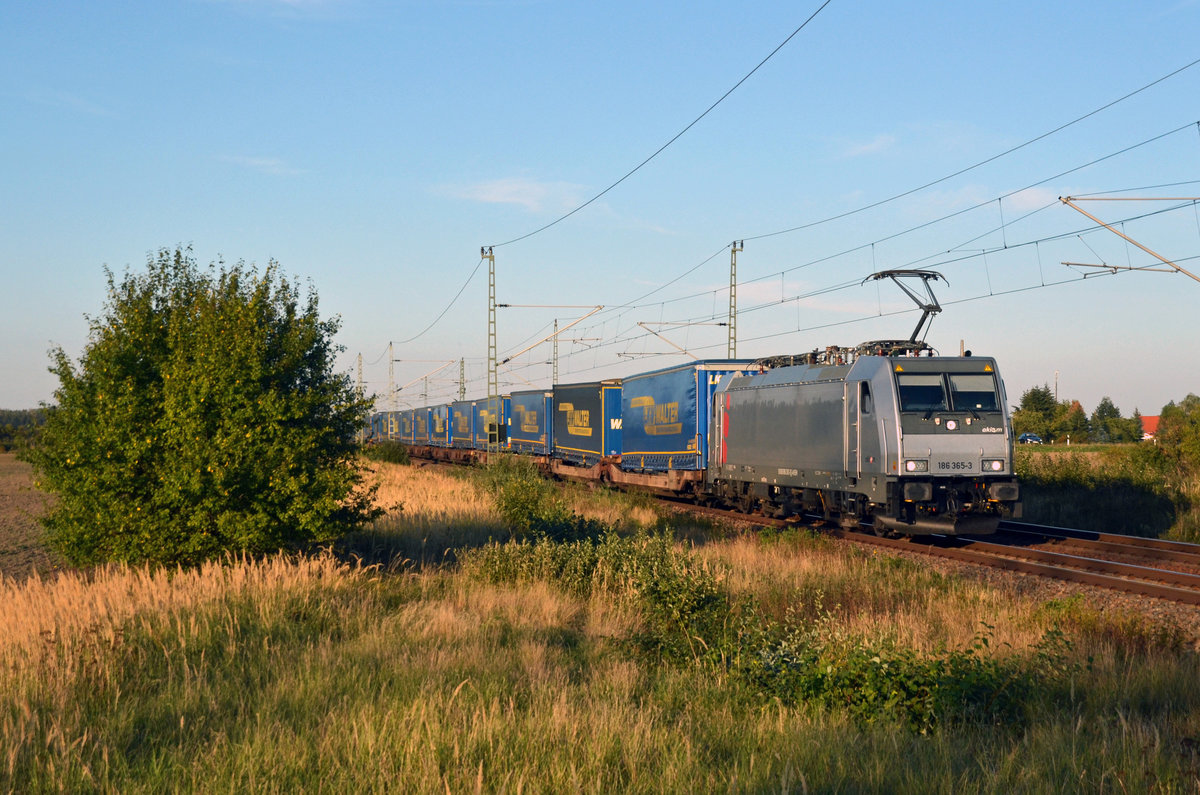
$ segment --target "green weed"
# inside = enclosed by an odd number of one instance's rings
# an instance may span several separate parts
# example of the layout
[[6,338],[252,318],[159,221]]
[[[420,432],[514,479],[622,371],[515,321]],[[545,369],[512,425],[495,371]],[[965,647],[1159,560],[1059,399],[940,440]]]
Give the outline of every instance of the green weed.
[[1019,724],[1030,704],[1047,698],[1070,669],[1066,662],[1071,646],[1062,633],[1051,629],[1028,657],[992,653],[989,626],[966,648],[924,655],[882,640],[871,640],[845,633],[832,613],[786,622],[773,621],[746,598],[735,600],[712,569],[699,564],[666,533],[623,538],[611,532],[601,537],[559,544],[544,539],[534,543],[496,544],[459,553],[465,572],[493,583],[548,582],[584,598],[599,590],[633,602],[640,609],[641,627],[631,639],[635,648],[652,659],[674,665],[700,665],[737,678],[765,697],[849,712],[856,720],[897,722],[924,734],[944,723]]
[[407,447],[403,443],[393,440],[385,440],[376,443],[362,446],[362,455],[371,460],[403,465],[411,464]]

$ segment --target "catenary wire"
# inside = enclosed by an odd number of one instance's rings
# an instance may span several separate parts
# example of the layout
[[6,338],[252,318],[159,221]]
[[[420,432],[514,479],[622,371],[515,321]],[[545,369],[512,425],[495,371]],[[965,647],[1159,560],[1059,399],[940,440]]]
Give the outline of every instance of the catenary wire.
[[502,243],[494,244],[493,248],[511,245],[534,236],[554,226],[581,211],[611,191],[640,170],[685,134],[718,106],[761,68],[809,24],[833,0],[826,0],[811,15],[782,42],[734,85],[690,123],[653,153],[613,183],[583,203],[556,219],[532,231]]
[[[1070,127],[1185,71],[1200,63],[1199,58],[1176,70],[1052,130],[970,166],[885,199],[827,218],[782,230],[741,238],[745,240],[756,240],[798,231],[853,215],[905,197],[973,170],[1024,148]],[[604,191],[565,215],[537,230],[499,245],[507,245],[529,237],[569,217],[590,204],[621,183],[660,153],[702,119],[760,68],[808,24],[832,0],[827,0],[808,19],[752,70],[695,120],[648,158]],[[681,274],[628,303],[614,306],[612,311],[638,308],[637,303],[690,275],[722,253],[728,246],[724,247]],[[1064,172],[1001,197],[1005,198],[1109,158],[1193,126],[1200,132],[1200,122],[1190,122],[1184,126],[1076,168]],[[400,342],[405,343],[415,341],[433,328],[457,301],[476,274],[483,260],[479,262],[452,300],[427,327],[416,335]],[[881,242],[928,226],[991,203],[993,199],[975,206],[903,231],[875,242]],[[858,250],[870,243],[778,273],[739,283],[750,284]]]
[[[996,201],[1008,198],[1137,149],[1151,144],[1187,129],[1197,123],[1191,122],[1110,153],[1003,194],[907,228],[869,242],[861,244],[759,277],[738,282],[739,287],[758,283],[835,259],[913,233],[984,207]],[[698,292],[645,305],[636,303],[689,275],[728,249],[727,245],[687,271],[629,303],[613,309],[638,309],[663,303],[681,302],[712,293],[725,292],[726,288]],[[1173,187],[1183,184],[1194,184],[1194,181],[1164,185],[1158,187]],[[1058,202],[1052,202],[1045,206],[1054,206]],[[1028,216],[1022,216],[1018,221]]]
[[[1087,113],[1011,148],[947,175],[894,195],[842,213],[785,229],[738,238],[743,241],[765,239],[811,228],[858,214],[906,197],[981,167],[1020,150],[1071,127],[1190,69],[1200,63],[1199,58],[1177,69]],[[660,286],[626,303],[612,307],[618,309],[632,306],[691,274],[709,262],[729,247],[728,245],[703,261]],[[1190,123],[1163,135],[1169,135],[1194,125],[1200,133],[1200,121]],[[1061,174],[1048,179],[1058,178]]]

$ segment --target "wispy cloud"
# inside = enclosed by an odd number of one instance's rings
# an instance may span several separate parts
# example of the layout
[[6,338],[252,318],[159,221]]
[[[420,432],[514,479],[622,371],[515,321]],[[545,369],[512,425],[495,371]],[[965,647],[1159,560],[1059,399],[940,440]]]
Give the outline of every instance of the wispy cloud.
[[218,159],[223,162],[229,163],[262,173],[274,176],[292,176],[303,174],[303,170],[289,165],[283,159],[272,157],[257,157],[222,155]]
[[870,141],[859,143],[852,143],[843,147],[841,154],[842,158],[853,158],[880,153],[891,149],[896,143],[896,137],[891,134],[878,134]]
[[440,189],[440,193],[457,198],[488,204],[515,204],[531,212],[565,212],[580,204],[581,186],[563,182],[542,182],[522,177],[485,181],[463,186],[446,186]]
[[907,213],[912,217],[926,220],[962,210],[994,200],[995,197],[991,190],[981,185],[970,184],[959,187],[943,190],[927,190],[906,202]]
[[1200,0],[1182,0],[1160,11],[1155,18],[1159,18],[1180,13],[1190,13],[1191,9],[1200,4]]
[[1053,191],[1041,188],[1030,188],[1016,193],[1004,200],[1005,206],[1020,211],[1032,211],[1057,202],[1059,195]]
[[36,104],[63,109],[94,116],[113,118],[118,115],[110,109],[79,95],[69,92],[41,89],[33,89],[26,93],[27,99]]
[[262,17],[274,17],[286,19],[314,19],[319,20],[340,18],[353,13],[360,4],[355,0],[205,0],[211,3],[224,5],[241,13]]
[[307,9],[313,9],[326,8],[345,4],[345,0],[209,0],[213,2],[219,2],[246,7],[274,8]]

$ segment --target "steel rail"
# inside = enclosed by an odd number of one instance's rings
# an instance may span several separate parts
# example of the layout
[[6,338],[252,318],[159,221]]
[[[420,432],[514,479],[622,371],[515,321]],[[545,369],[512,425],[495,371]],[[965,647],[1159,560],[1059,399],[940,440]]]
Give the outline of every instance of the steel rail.
[[1032,524],[1002,520],[998,529],[1091,541],[1101,541],[1136,546],[1140,548],[1181,552],[1200,556],[1200,544],[1169,540],[1083,530],[1053,526]]
[[[843,536],[858,542],[898,550],[902,550],[1007,570],[1044,576],[1060,580],[1098,586],[1134,594],[1151,596],[1181,603],[1200,606],[1200,591],[1153,581],[1137,580],[1112,574],[1058,565],[1041,560],[999,556],[995,554],[966,548],[953,548],[911,543],[906,540],[888,539],[856,532],[843,532]],[[1087,560],[1058,554],[1059,562]],[[1200,588],[1200,577],[1194,577],[1192,581]],[[1007,552],[1013,548],[1003,547]]]
[[1083,551],[1125,556],[1158,562],[1182,564],[1200,568],[1200,546],[1194,551],[1180,551],[1144,545],[1136,542],[1153,539],[1139,539],[1132,537],[1127,541],[1094,540],[1028,530],[1007,529],[1003,532],[1035,537],[1050,543],[1054,548],[1075,549]]
[[1200,594],[1200,575],[1121,562],[1033,549],[982,541],[968,540],[967,548],[997,555],[1011,557],[1097,573],[1141,580],[1155,581],[1195,590]]

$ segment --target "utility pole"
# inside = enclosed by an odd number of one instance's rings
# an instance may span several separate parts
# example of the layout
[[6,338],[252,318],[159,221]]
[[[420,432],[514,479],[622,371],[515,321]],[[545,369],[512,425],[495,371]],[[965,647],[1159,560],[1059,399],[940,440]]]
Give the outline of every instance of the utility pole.
[[389,396],[388,405],[389,410],[396,410],[396,394],[394,372],[393,343],[389,340],[388,350],[389,370],[388,393]]
[[458,397],[460,401],[464,401],[466,392],[465,381],[465,358],[460,358],[459,365],[459,382]]
[[729,296],[727,359],[736,359],[737,332],[736,328],[737,306],[737,276],[736,271],[737,253],[743,250],[745,241],[739,240],[731,243],[731,258]]
[[488,410],[494,410],[497,426],[495,435],[489,429],[487,448],[488,455],[498,451],[499,425],[501,412],[498,381],[496,314],[495,263],[492,246],[481,247],[481,257],[487,259],[489,264],[488,303],[488,327],[487,331],[488,351]]
[[551,384],[552,386],[558,383],[558,321],[556,317],[553,326],[552,349],[552,379]]
[[[363,380],[363,364],[362,353],[357,354],[357,376],[356,395],[360,402],[363,398],[364,389]],[[359,434],[359,442],[361,445],[364,441],[365,429],[360,427]]]

